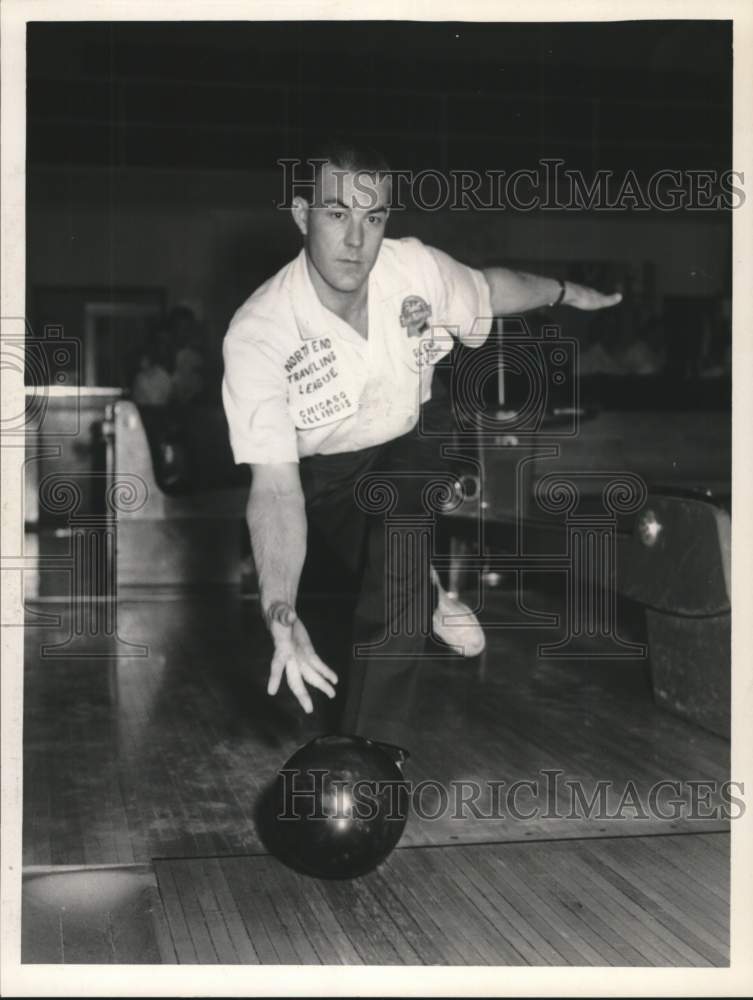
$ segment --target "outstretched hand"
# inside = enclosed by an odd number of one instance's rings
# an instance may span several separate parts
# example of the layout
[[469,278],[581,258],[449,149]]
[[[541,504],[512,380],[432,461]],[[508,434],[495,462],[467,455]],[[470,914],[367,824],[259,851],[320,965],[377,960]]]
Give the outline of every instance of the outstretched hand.
[[620,303],[623,297],[621,293],[606,294],[599,292],[594,289],[568,281],[566,285],[566,293],[563,300],[563,304],[587,311],[593,311],[614,306]]
[[278,692],[284,672],[289,688],[307,714],[313,713],[313,704],[306,685],[316,687],[332,699],[335,694],[334,684],[338,681],[337,676],[316,654],[307,630],[291,607],[285,620],[273,619],[269,624],[275,647],[267,689],[268,695],[274,695]]

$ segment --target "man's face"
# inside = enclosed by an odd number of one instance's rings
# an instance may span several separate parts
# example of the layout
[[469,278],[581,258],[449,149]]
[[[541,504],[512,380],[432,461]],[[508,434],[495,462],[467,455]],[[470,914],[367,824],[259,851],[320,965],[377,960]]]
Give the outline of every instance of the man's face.
[[314,200],[305,211],[296,215],[296,221],[303,232],[314,284],[326,294],[356,292],[364,285],[377,257],[384,234],[390,195],[390,180],[386,177],[380,180],[374,175],[361,172],[351,173],[328,163],[320,169]]

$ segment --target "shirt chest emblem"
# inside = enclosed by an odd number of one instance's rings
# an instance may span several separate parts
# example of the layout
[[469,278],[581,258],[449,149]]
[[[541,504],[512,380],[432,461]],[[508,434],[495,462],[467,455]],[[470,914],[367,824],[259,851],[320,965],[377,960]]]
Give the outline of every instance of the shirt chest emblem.
[[400,314],[400,325],[405,328],[409,337],[420,337],[428,328],[428,321],[432,313],[431,307],[421,296],[411,295],[403,299]]

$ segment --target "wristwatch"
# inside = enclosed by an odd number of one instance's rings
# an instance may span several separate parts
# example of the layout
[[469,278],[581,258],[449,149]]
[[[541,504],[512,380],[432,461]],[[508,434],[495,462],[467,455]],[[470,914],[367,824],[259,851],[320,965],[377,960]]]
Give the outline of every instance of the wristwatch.
[[559,281],[560,289],[559,294],[555,300],[550,303],[550,307],[555,307],[561,304],[565,296],[566,292],[566,282],[561,279],[556,279]]

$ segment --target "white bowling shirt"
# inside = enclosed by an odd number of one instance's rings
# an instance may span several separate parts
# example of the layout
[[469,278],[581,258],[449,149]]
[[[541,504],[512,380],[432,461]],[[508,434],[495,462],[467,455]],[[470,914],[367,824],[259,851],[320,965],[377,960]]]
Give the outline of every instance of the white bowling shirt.
[[223,399],[236,464],[296,462],[302,456],[354,451],[389,441],[411,430],[417,422],[420,404],[430,398],[433,365],[453,348],[452,334],[471,346],[480,346],[489,334],[492,318],[488,284],[482,272],[458,263],[443,252],[411,239],[384,239],[368,281],[368,338],[364,338],[320,302],[309,276],[305,250],[257,290],[234,315],[224,341]]

